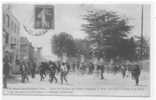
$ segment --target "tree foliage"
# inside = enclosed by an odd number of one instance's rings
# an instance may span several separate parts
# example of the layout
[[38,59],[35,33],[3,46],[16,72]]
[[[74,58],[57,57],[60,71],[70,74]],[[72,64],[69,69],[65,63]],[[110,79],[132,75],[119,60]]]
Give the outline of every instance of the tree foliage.
[[89,45],[90,47],[90,44],[88,40],[84,39],[77,39],[76,38],[75,43],[77,50],[77,56],[82,55],[86,56],[84,57],[87,58],[91,57],[90,49]]
[[63,53],[67,53],[68,56],[75,56],[76,52],[76,49],[73,37],[70,35],[64,32],[61,33],[57,35],[54,35],[52,39],[52,44],[51,42],[52,46],[52,51],[58,56],[62,56]]
[[[134,40],[129,39],[129,34],[132,27],[133,26],[131,26],[127,24],[127,20],[119,16],[117,13],[108,11],[100,11],[94,10],[96,11],[89,11],[86,15],[85,14],[83,19],[86,20],[87,23],[82,25],[84,31],[88,34],[91,44],[97,44],[96,47],[95,51],[98,57],[99,56],[105,56],[108,58],[112,58],[118,56],[123,57],[127,57],[128,59],[130,54],[134,52],[132,52],[135,48],[134,44],[131,42]],[[131,50],[132,48],[133,50]]]

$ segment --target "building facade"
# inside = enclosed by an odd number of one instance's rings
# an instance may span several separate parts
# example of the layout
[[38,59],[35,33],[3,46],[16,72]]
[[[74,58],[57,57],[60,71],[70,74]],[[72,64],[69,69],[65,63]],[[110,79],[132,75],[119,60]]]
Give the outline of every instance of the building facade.
[[31,41],[30,43],[26,37],[21,37],[20,40],[20,59],[21,61],[25,61],[29,62],[34,60],[34,46],[33,48]]
[[29,42],[29,40],[25,37],[21,37],[20,40],[20,62],[24,62],[23,61],[27,63],[28,65],[28,67],[30,70],[32,66],[33,68],[32,63],[35,62],[36,62],[35,59],[34,53],[35,55],[34,47],[33,47],[31,42]]
[[3,53],[5,53],[4,51],[9,51],[10,62],[11,66],[10,67],[10,71],[11,73],[15,72],[17,68],[16,67],[16,60],[19,59],[20,51],[19,53],[20,49],[20,43],[19,45],[20,36],[20,24],[18,20],[16,18],[12,13],[9,6],[7,5],[3,5],[3,49]]
[[34,59],[36,63],[37,67],[36,70],[37,68],[37,72],[42,61],[44,61],[42,55],[41,56],[42,49],[43,48],[39,47],[37,48],[36,49],[34,53]]

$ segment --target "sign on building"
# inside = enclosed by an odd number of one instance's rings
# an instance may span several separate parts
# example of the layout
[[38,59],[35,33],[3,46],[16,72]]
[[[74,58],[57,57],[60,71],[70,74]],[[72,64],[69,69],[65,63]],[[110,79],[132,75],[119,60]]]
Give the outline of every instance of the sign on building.
[[37,29],[54,29],[54,6],[52,5],[36,5],[35,8],[35,21],[34,28]]

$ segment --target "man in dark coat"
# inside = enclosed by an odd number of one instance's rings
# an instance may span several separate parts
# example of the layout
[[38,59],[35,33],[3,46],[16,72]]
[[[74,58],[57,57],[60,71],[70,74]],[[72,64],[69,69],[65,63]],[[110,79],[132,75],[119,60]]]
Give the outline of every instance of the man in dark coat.
[[9,61],[10,63],[9,59],[9,55],[8,52],[5,52],[5,54],[3,60],[3,87],[6,88],[7,88],[7,80],[9,73],[10,66]]
[[35,78],[35,76],[36,64],[35,62],[32,62],[31,71],[32,78]]
[[100,74],[101,80],[104,79],[104,74],[103,76],[104,72],[104,63],[103,58],[99,58],[98,61],[98,69],[100,70]]
[[124,79],[126,75],[126,72],[128,69],[126,65],[120,65],[120,67],[123,80]]
[[50,73],[49,74],[50,80],[49,80],[51,84],[53,81],[53,79],[55,79],[55,83],[57,83],[57,79],[55,75],[56,75],[57,66],[56,65],[54,62],[50,62],[49,67]]
[[29,81],[28,74],[28,69],[26,63],[23,61],[20,67],[21,76],[21,80],[23,84],[25,81],[25,80]]
[[134,64],[136,65],[133,65],[133,69],[131,71],[132,76],[135,81],[137,87],[139,84],[139,78],[141,71],[140,66],[138,64]]
[[40,79],[41,82],[46,76],[46,72],[49,68],[48,69],[48,64],[44,62],[41,62],[40,66],[39,67]]

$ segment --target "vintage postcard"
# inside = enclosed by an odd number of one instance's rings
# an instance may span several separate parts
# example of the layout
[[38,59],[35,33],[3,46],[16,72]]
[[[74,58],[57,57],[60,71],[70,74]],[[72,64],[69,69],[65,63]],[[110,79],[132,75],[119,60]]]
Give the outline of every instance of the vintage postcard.
[[7,3],[2,5],[2,17],[3,61],[3,95],[44,96],[112,96],[145,97],[150,96],[150,26],[150,4],[15,4]]

